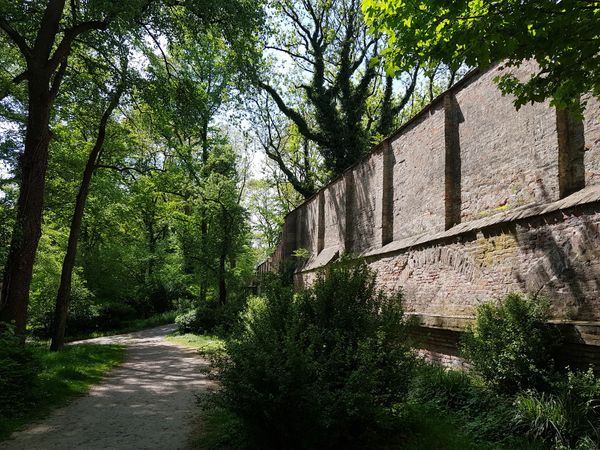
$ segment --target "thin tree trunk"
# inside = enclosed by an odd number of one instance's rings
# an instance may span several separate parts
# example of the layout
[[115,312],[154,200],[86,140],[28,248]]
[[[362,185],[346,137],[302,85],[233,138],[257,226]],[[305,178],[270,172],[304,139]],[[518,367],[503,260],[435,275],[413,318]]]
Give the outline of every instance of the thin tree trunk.
[[[202,132],[202,156],[203,168],[207,164],[209,147],[208,144],[208,120],[206,120],[203,125]],[[201,246],[203,255],[206,255],[206,241],[208,234],[208,226],[204,210],[200,213],[202,214],[200,227],[201,239]],[[200,305],[204,305],[207,297],[208,280],[205,272],[203,272],[200,282],[199,301]]]
[[100,121],[96,142],[89,155],[78,192],[70,229],[67,248],[62,267],[61,278],[56,301],[54,317],[53,335],[50,350],[55,351],[61,350],[64,346],[64,341],[69,304],[71,295],[72,277],[77,251],[77,246],[81,230],[82,221],[92,178],[106,138],[106,130],[109,118],[118,104],[124,88],[123,81],[113,96]]
[[226,287],[225,270],[226,254],[222,253],[220,256],[219,265],[219,302],[221,305],[225,305],[227,297]]

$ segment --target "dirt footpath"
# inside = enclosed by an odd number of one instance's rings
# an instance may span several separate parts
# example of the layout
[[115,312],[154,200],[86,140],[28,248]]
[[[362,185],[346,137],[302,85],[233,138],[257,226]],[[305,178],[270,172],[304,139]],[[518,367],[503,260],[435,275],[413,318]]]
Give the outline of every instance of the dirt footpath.
[[84,342],[123,344],[127,346],[128,352],[124,363],[113,370],[100,384],[93,387],[87,396],[76,399],[67,406],[55,411],[46,419],[12,435],[10,440],[0,443],[0,450],[62,449],[66,450],[125,449],[187,449],[189,440],[198,428],[200,410],[196,404],[195,394],[210,387],[211,383],[201,371],[207,364],[195,350],[182,347],[166,341],[163,337],[175,328],[173,324],[130,334],[93,339]]

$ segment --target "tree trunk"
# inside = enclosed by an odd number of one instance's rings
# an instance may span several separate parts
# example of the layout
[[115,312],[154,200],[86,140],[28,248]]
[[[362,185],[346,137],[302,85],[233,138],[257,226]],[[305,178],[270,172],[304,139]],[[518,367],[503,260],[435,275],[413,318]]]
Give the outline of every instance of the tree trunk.
[[[208,121],[205,121],[202,130],[202,154],[203,170],[208,162],[208,153],[209,149],[208,142]],[[201,247],[203,255],[206,256],[206,241],[208,234],[208,226],[204,210],[200,213],[202,214],[200,227],[201,237]],[[208,283],[208,278],[205,272],[203,272],[200,280],[199,303],[200,305],[204,305],[207,297]]]
[[0,321],[15,322],[16,333],[24,338],[31,280],[36,251],[41,234],[41,224],[45,185],[45,179],[48,163],[48,148],[50,139],[49,120],[51,104],[51,96],[48,90],[49,77],[43,73],[31,77],[29,84],[29,102],[28,121],[24,152],[20,160],[21,179],[19,196],[17,204],[17,215],[5,269],[0,308]]
[[221,305],[225,305],[227,297],[226,287],[225,270],[226,254],[220,254],[219,267],[219,302]]
[[65,0],[49,0],[46,5],[33,46],[29,46],[27,40],[0,14],[0,27],[20,52],[28,64],[24,79],[28,80],[28,109],[27,128],[24,151],[19,164],[21,172],[20,189],[17,205],[17,215],[5,268],[3,285],[0,297],[0,321],[14,322],[17,334],[24,340],[26,327],[30,287],[35,256],[41,233],[41,225],[45,187],[45,179],[48,163],[48,150],[51,134],[49,129],[50,111],[59,89],[67,67],[67,59],[74,40],[80,34],[93,29],[102,29],[106,27],[106,22],[92,21],[82,23],[65,31],[62,41],[56,45],[56,40],[64,10]]
[[110,117],[119,102],[124,87],[122,82],[110,102],[100,121],[96,141],[89,155],[78,192],[70,229],[67,248],[62,267],[61,278],[56,300],[52,340],[50,350],[55,351],[61,350],[64,346],[64,340],[71,294],[72,277],[77,251],[77,246],[81,230],[82,221],[92,178],[106,138],[106,128]]
[[64,339],[72,282],[72,273],[74,268],[78,241],[81,230],[81,225],[90,185],[97,157],[96,145],[88,158],[83,177],[76,200],[75,208],[72,219],[66,253],[63,262],[60,283],[56,301],[54,317],[54,327],[50,350],[54,351],[61,350],[64,346]]

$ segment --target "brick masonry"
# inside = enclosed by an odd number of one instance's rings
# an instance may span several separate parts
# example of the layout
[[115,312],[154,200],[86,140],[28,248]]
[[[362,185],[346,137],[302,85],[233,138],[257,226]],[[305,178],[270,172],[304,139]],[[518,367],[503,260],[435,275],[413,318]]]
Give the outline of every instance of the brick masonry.
[[[287,216],[280,245],[271,262],[276,265],[283,260],[296,261],[296,281],[300,285],[310,284],[317,272],[345,251],[364,257],[377,272],[379,285],[386,290],[404,290],[406,311],[420,318],[423,354],[447,364],[462,365],[455,347],[461,331],[472,318],[476,305],[512,291],[540,291],[552,300],[554,320],[562,325],[566,338],[564,358],[575,363],[600,362],[600,103],[594,98],[584,98],[588,105],[582,121],[544,104],[525,105],[517,112],[510,97],[502,96],[493,81],[502,69],[495,65],[486,71],[472,73],[373,150],[371,154]],[[301,260],[291,255],[299,248],[308,250],[309,258]],[[524,63],[516,75],[523,76],[532,68]]]

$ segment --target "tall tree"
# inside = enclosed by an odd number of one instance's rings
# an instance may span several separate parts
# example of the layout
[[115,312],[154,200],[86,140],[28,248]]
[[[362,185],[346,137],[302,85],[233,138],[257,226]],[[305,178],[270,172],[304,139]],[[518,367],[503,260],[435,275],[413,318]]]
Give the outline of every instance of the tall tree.
[[269,96],[260,94],[254,97],[254,113],[260,120],[253,129],[258,142],[266,154],[277,166],[297,192],[305,198],[311,197],[318,189],[319,185],[326,181],[328,173],[322,168],[323,164],[315,143],[299,133],[295,124],[287,119],[284,114],[278,112],[277,107]]
[[[222,110],[224,104],[232,97],[231,92],[236,90],[236,67],[239,57],[236,46],[227,45],[225,39],[216,33],[209,31],[199,40],[191,36],[187,30],[181,30],[178,40],[162,52],[162,59],[154,57],[150,69],[150,77],[145,89],[145,101],[151,112],[153,127],[165,142],[174,159],[178,162],[186,175],[188,181],[181,193],[188,202],[197,201],[197,196],[210,172],[208,165],[210,154],[215,142],[211,133],[216,114]],[[200,239],[198,252],[202,255],[206,254],[210,222],[201,208],[199,228]],[[208,270],[201,270],[198,275],[200,279],[199,301],[203,302],[206,298],[209,281]],[[196,261],[206,261],[210,269],[210,262],[195,254]]]
[[[398,100],[394,94],[394,79],[383,74],[377,63],[382,43],[381,36],[370,35],[362,19],[359,0],[334,0],[325,2],[318,0],[273,0],[271,6],[273,11],[270,32],[272,36],[266,39],[266,48],[279,53],[284,60],[292,62],[286,81],[282,83],[287,89],[267,81],[265,75],[257,82],[258,86],[269,94],[278,107],[296,127],[299,133],[319,147],[326,169],[337,175],[364,155],[375,135],[386,135],[391,131],[394,123],[393,118],[408,102],[416,85],[417,71],[415,67],[405,75],[406,86],[402,96]],[[379,120],[366,120],[369,100],[376,91],[381,91],[381,102],[377,105]],[[275,159],[284,171],[284,165]]]

